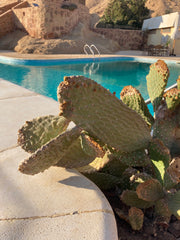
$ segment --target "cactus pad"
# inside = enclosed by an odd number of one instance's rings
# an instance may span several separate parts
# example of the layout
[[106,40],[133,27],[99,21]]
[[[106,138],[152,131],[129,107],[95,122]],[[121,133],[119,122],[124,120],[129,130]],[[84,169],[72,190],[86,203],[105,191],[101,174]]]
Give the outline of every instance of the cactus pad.
[[179,107],[178,105],[174,111],[172,111],[172,112],[163,108],[160,110],[158,114],[155,122],[153,126],[153,136],[162,140],[165,145],[165,146],[169,148],[172,156],[178,156],[180,153],[180,104]]
[[132,189],[136,189],[136,188],[139,184],[140,183],[141,183],[150,179],[152,179],[151,175],[148,174],[144,172],[140,172],[142,173],[135,173],[135,174],[131,176],[130,180],[132,188]]
[[179,183],[180,181],[180,157],[178,157],[174,158],[171,162],[170,165],[167,169],[167,171],[174,182]]
[[154,169],[156,178],[160,181],[163,186],[164,182],[164,178],[166,170],[169,165],[169,163],[171,159],[170,153],[168,148],[164,145],[162,141],[158,139],[153,139],[151,142],[149,149],[149,153]]
[[[60,160],[56,165],[56,166],[70,168],[78,168],[79,172],[82,167],[85,171],[90,172],[99,170],[102,167],[106,164],[109,159],[105,158],[104,157],[105,152],[103,150],[98,144],[93,141],[92,142],[90,137],[81,133],[81,135],[74,141],[66,152]],[[84,149],[82,145],[86,145],[86,152]],[[87,164],[92,164],[87,166],[86,167]]]
[[43,145],[49,141],[57,136],[64,131],[65,131],[69,123],[69,120],[61,116],[57,116],[49,115],[50,116],[45,116],[36,118],[31,121],[27,121],[19,131],[18,134],[18,144],[26,151],[31,153],[34,152]]
[[85,166],[78,168],[77,169],[79,172],[84,173],[91,173],[97,171],[98,171],[104,167],[110,160],[109,156],[108,158],[108,153],[105,153],[105,154],[102,152],[104,156],[100,157],[101,156],[97,157],[98,156],[98,154],[92,162]]
[[180,74],[177,80],[177,89],[180,90]]
[[78,127],[74,127],[74,128],[61,134],[57,137],[52,140],[45,145],[43,145],[41,149],[38,150],[20,165],[19,170],[23,173],[33,175],[43,171],[51,166],[52,166],[58,163],[66,153],[66,152],[70,147],[77,139],[80,135],[81,131]]
[[95,172],[91,173],[83,173],[84,177],[85,176],[95,183],[99,188],[103,190],[107,190],[112,188],[119,184],[120,183],[120,179],[117,177],[113,176],[109,174],[98,172]]
[[119,157],[119,159],[122,163],[127,165],[128,166],[145,166],[149,164],[150,162],[150,160],[148,156],[145,151],[145,149],[142,149],[128,153],[122,153]]
[[129,215],[129,221],[133,230],[140,230],[142,228],[144,219],[144,215],[141,209],[139,209],[135,207],[131,207],[129,210],[128,217]]
[[164,94],[163,97],[165,98],[167,106],[168,109],[172,111],[176,109],[176,108],[180,103],[180,90],[176,89],[178,88],[175,88],[171,89]]
[[169,75],[169,70],[166,64],[163,60],[158,60],[158,61],[150,66],[150,71],[146,78],[147,80],[147,87],[150,98],[153,105],[154,112],[156,112],[156,111],[159,106],[161,102],[164,91],[167,84],[167,82]]
[[129,108],[107,90],[98,84],[94,81],[86,78],[82,76],[72,77],[65,77],[64,82],[60,83],[58,90],[58,97],[60,104],[60,114],[75,122],[79,126],[83,129],[87,131],[90,135],[100,140],[104,143],[108,145],[124,152],[134,151],[140,148],[147,147],[150,140],[150,131],[147,125],[143,119],[135,112]]
[[168,206],[172,214],[173,214],[178,218],[176,219],[180,220],[180,190],[176,192],[177,193],[171,194],[168,196]]
[[136,189],[137,194],[139,198],[144,200],[147,201],[156,201],[164,197],[164,192],[162,186],[158,180],[154,179],[150,179],[144,182],[139,184]]
[[157,215],[162,216],[168,218],[170,218],[172,214],[169,209],[168,206],[168,201],[167,203],[166,199],[162,199],[158,200],[155,204],[155,211]]
[[110,158],[110,162],[106,164],[102,170],[103,174],[104,173],[110,174],[114,176],[121,177],[123,173],[125,170],[126,168],[127,170],[127,165],[126,165],[122,163],[117,159],[116,158],[112,159],[111,160],[111,156],[107,156]]
[[129,107],[134,110],[146,121],[148,125],[152,125],[154,121],[154,119],[150,113],[148,108],[142,96],[138,90],[130,85],[123,88],[120,95],[121,95],[121,100]]
[[133,207],[142,208],[142,209],[152,207],[154,203],[150,201],[146,201],[139,198],[138,197],[137,193],[136,192],[136,191],[129,190],[125,190],[125,192],[124,190],[120,197],[123,203],[124,203],[129,206]]

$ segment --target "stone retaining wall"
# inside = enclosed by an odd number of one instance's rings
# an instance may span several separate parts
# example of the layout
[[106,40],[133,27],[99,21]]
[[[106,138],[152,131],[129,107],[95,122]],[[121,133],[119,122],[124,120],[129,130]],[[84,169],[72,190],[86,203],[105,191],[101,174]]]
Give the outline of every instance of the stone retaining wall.
[[[82,4],[77,4],[78,8],[72,11],[65,9],[61,8],[61,0],[46,0],[41,1],[41,0],[37,1],[37,5],[35,6],[28,0],[29,6],[22,6],[18,5],[18,7],[14,8],[13,11],[15,15],[15,24],[18,29],[25,29],[30,36],[37,38],[46,38],[44,39],[58,38],[71,32],[74,27],[83,19],[86,21],[87,16],[89,16],[87,7]],[[79,2],[79,0],[74,0],[74,2]]]
[[12,10],[10,10],[6,12],[5,13],[0,15],[0,38],[4,36],[8,33],[13,31],[15,26],[14,27],[13,14]]
[[62,5],[58,4],[58,0],[54,0],[53,4],[50,3],[45,9],[45,14],[44,29],[43,38],[57,38],[67,34],[76,26],[79,20],[78,11],[78,9],[76,9],[72,11],[65,9],[61,8],[61,6]]
[[92,30],[102,35],[107,38],[114,40],[118,42],[120,46],[120,50],[141,50],[143,47],[145,41],[145,37],[142,32],[141,30],[132,30],[116,29],[98,28],[96,28]]
[[[71,32],[76,25],[77,25],[79,21],[88,21],[89,16],[88,12],[88,8],[84,5],[86,0],[70,0],[67,4],[73,3],[77,5],[77,9],[72,10],[64,9],[61,5],[65,3],[61,0],[38,0],[36,1],[32,0],[28,0],[22,2],[18,4],[19,0],[15,3],[6,5],[6,7],[3,11],[7,10],[9,8],[13,8],[10,14],[9,12],[1,17],[0,22],[0,33],[1,33],[0,37],[4,36],[7,33],[13,30],[14,25],[16,29],[25,30],[31,37],[48,39],[53,38],[58,38]],[[15,21],[12,25],[12,18]]]
[[28,2],[23,2],[22,4],[17,6],[13,9],[14,15],[14,20],[16,28],[22,30],[26,30],[30,36],[35,37],[40,37],[41,31],[40,32],[40,27],[42,24],[43,23],[41,18],[39,16],[39,11],[40,11],[38,7],[33,7],[28,4]]

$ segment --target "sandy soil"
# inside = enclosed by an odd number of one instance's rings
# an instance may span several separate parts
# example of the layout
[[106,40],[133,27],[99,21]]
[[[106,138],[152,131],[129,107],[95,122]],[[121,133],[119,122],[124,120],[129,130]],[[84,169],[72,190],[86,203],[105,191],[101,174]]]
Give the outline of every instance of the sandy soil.
[[86,24],[80,23],[74,30],[71,34],[67,35],[60,39],[53,39],[47,40],[31,38],[30,36],[25,33],[18,31],[11,33],[2,38],[0,42],[0,49],[5,50],[14,50],[21,53],[49,54],[83,54],[84,52],[83,48],[86,43],[90,45],[94,43],[99,50],[101,54],[110,54],[116,52],[120,49],[118,43],[112,40],[103,38],[102,36],[89,30]]

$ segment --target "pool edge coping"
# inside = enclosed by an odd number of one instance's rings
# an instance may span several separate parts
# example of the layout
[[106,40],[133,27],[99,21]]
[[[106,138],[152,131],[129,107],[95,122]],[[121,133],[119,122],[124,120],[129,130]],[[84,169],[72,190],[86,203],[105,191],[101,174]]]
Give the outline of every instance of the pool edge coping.
[[91,57],[83,54],[63,55],[56,54],[54,55],[44,55],[24,54],[20,55],[13,52],[12,52],[11,56],[8,56],[0,51],[0,63],[4,64],[19,65],[39,66],[58,65],[72,63],[83,63],[104,62],[110,62],[115,60],[118,61],[132,61],[134,62],[139,61],[137,62],[153,63],[157,61],[159,59],[164,60],[166,63],[171,64],[179,64],[180,62],[180,57],[175,57],[169,58],[171,57],[155,56],[147,56],[125,55],[102,55],[98,56],[96,55]]

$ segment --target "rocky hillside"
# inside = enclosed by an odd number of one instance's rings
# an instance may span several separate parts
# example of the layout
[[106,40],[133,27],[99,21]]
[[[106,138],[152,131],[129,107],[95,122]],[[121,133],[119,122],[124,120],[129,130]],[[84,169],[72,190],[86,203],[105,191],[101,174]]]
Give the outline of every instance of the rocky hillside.
[[[167,13],[179,11],[180,13],[180,0],[147,0],[146,6],[150,11],[152,17],[159,16]],[[90,11],[90,13],[96,13],[101,16],[102,16],[104,11],[108,4],[108,2],[111,0],[86,0],[86,3]]]

